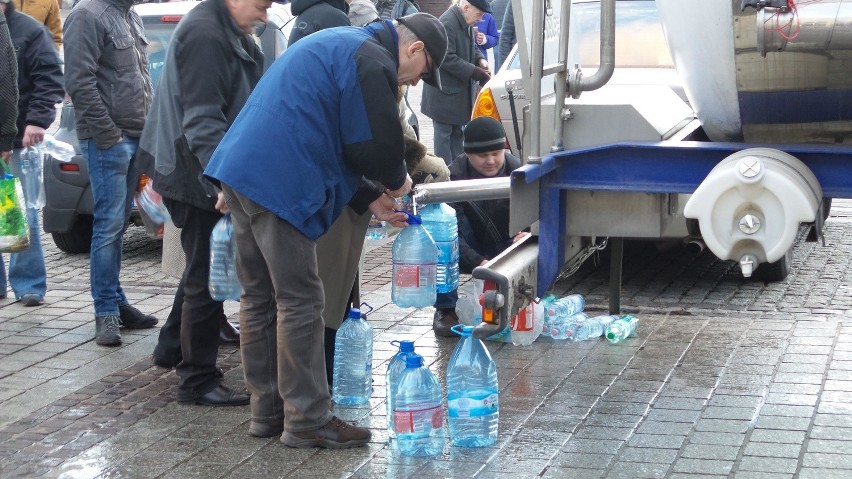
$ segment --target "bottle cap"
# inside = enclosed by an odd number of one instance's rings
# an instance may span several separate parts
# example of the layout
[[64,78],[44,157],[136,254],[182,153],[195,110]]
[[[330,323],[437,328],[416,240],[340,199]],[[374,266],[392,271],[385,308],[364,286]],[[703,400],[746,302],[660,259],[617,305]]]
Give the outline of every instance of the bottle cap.
[[471,336],[473,331],[476,327],[462,324],[457,324],[450,328],[455,333],[463,337],[467,337]]
[[411,353],[405,356],[406,368],[417,368],[423,366],[423,357],[415,353]]
[[353,319],[358,319],[362,318],[360,309],[356,308],[351,308],[349,312],[348,318]]
[[406,340],[395,340],[390,343],[399,347],[399,352],[404,353],[410,353],[414,352],[414,342]]
[[395,210],[396,212],[400,212],[406,214],[407,218],[407,222],[409,225],[422,224],[422,222],[421,218],[406,211],[399,210]]

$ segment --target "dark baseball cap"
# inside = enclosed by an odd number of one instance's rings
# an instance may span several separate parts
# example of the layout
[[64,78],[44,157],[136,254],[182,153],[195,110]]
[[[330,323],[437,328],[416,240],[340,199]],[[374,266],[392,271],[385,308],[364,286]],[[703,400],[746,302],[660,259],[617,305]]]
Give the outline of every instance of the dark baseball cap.
[[396,19],[402,25],[403,25],[416,35],[418,39],[424,42],[426,50],[431,58],[431,72],[429,78],[423,78],[424,82],[441,90],[440,72],[439,74],[440,67],[444,60],[448,49],[447,33],[442,23],[435,17],[427,13],[419,12]]
[[469,4],[486,13],[492,13],[492,9],[489,0],[467,0]]

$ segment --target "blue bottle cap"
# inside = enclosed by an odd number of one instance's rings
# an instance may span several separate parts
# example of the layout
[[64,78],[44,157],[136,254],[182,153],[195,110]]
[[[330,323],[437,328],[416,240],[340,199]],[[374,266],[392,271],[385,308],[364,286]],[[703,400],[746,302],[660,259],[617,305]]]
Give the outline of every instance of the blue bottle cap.
[[463,337],[467,337],[471,336],[473,331],[476,327],[460,324],[458,324],[451,327],[451,330],[455,333]]
[[349,312],[348,318],[353,319],[358,319],[362,318],[360,309],[356,308],[351,308]]
[[406,368],[418,368],[423,366],[423,357],[416,353],[412,353],[405,356]]
[[406,211],[400,210],[395,210],[396,212],[400,212],[406,214],[407,218],[407,222],[409,225],[422,224],[422,220],[417,216],[410,213]]
[[399,347],[399,353],[410,353],[414,352],[414,342],[406,340],[395,340],[390,343]]

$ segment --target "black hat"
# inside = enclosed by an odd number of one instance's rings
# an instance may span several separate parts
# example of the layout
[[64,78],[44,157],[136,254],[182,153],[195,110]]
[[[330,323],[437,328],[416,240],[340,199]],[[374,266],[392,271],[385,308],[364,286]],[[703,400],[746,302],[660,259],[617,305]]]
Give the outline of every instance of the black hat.
[[500,122],[491,117],[478,117],[468,123],[465,127],[463,133],[464,138],[463,147],[464,152],[469,153],[478,153],[487,152],[504,149],[506,141],[505,132]]
[[492,13],[492,9],[489,0],[467,0],[471,5],[482,11],[486,13]]
[[441,90],[440,74],[439,71],[447,52],[448,46],[447,33],[442,23],[435,17],[427,13],[419,12],[396,19],[402,25],[403,25],[416,35],[418,39],[424,42],[426,50],[431,58],[431,71],[430,78],[423,78],[424,82]]

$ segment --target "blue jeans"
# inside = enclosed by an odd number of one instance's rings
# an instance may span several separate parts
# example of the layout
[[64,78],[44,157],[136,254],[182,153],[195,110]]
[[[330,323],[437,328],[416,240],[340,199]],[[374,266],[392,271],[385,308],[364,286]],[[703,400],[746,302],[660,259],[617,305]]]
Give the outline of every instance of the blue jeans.
[[[44,296],[46,292],[46,273],[43,250],[41,243],[38,213],[37,209],[27,208],[26,213],[29,232],[29,247],[24,251],[10,254],[10,264],[8,278],[16,298],[20,299],[23,295],[32,294]],[[20,171],[19,156],[22,150],[15,148],[9,163],[13,174],[20,177]],[[7,289],[7,277],[2,258],[0,258],[0,295],[5,296]]]
[[138,138],[123,136],[122,141],[105,150],[99,149],[93,139],[80,140],[80,147],[88,165],[94,203],[94,219],[90,258],[90,271],[91,292],[94,302],[95,316],[100,317],[119,314],[119,306],[128,303],[119,281],[122,252],[122,237],[128,225],[131,201],[138,179],[132,160],[138,146]]

